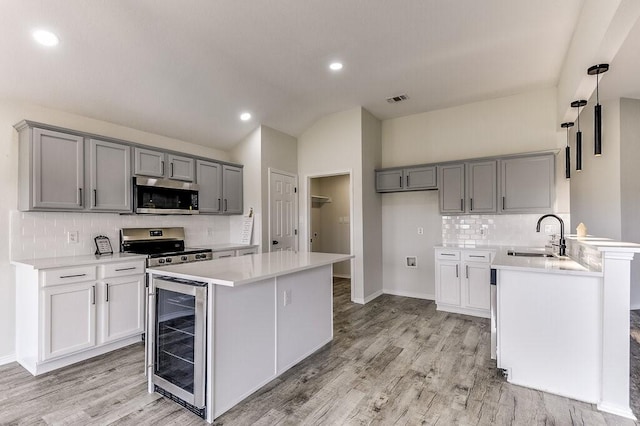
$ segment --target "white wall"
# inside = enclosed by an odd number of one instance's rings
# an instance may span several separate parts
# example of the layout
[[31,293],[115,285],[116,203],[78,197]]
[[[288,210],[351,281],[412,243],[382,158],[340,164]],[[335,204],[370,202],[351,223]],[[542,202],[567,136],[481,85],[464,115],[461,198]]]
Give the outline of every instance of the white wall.
[[[398,166],[556,149],[564,145],[564,134],[556,124],[556,101],[555,88],[546,89],[388,120],[382,121],[382,167]],[[383,263],[383,280],[385,292],[432,299],[435,294],[434,259],[433,245],[441,242],[442,219],[439,212],[437,191],[382,195]],[[569,212],[568,184],[562,174],[563,156],[556,156],[556,211]],[[405,256],[418,255],[418,269],[405,268]],[[417,227],[424,227],[424,235],[417,235]]]
[[269,227],[269,170],[270,168],[296,175],[298,170],[297,159],[297,138],[263,125],[261,128],[261,138],[262,146],[261,150],[262,176],[262,204],[263,212],[262,227],[263,231],[262,240],[263,251],[269,251],[269,237],[268,233]]
[[[50,253],[51,240],[57,240],[60,233],[64,234],[65,223],[77,221],[81,235],[82,243],[73,248],[63,245],[59,252],[62,256],[70,250],[80,253],[92,252],[90,236],[97,231],[104,232],[113,237],[111,230],[123,223],[129,223],[125,217],[112,214],[99,214],[65,213],[49,216],[39,213],[16,213],[17,205],[18,167],[18,135],[12,126],[21,120],[25,119],[158,147],[221,160],[229,160],[228,153],[186,142],[64,112],[45,108],[39,106],[0,100],[0,144],[2,155],[0,155],[0,184],[3,201],[0,205],[0,361],[7,360],[13,356],[14,346],[15,313],[14,308],[15,293],[13,269],[10,263],[12,249],[11,232],[15,232],[14,245],[16,256],[40,256]],[[226,219],[211,219],[211,223],[206,219],[195,219],[220,233],[220,228],[224,228]],[[39,230],[46,233],[41,240],[38,235],[24,236],[17,233],[32,233]],[[32,240],[31,248],[22,246]],[[149,219],[155,224],[159,219]],[[13,229],[11,223],[12,217],[15,224]],[[143,225],[147,222],[133,222]],[[118,239],[112,239],[112,243],[116,243]]]
[[363,184],[362,157],[362,109],[359,107],[329,115],[317,121],[298,138],[298,169],[301,181],[299,194],[300,206],[299,210],[301,251],[308,250],[308,242],[311,234],[307,224],[310,215],[308,177],[327,175],[347,172],[351,173],[352,185],[352,246],[352,252],[355,256],[352,271],[352,300],[364,303],[365,299],[364,286],[363,208],[362,193]]
[[[571,196],[571,213],[572,221],[576,226],[581,222],[585,224],[590,235],[618,240],[622,239],[621,218],[620,155],[620,104],[619,100],[603,102],[601,99],[603,124],[602,131],[602,155],[598,157],[594,156],[593,108],[595,101],[590,100],[588,106],[581,113],[580,120],[583,142],[583,171],[575,173],[575,156],[572,160]],[[575,130],[571,132],[572,155],[575,155]]]

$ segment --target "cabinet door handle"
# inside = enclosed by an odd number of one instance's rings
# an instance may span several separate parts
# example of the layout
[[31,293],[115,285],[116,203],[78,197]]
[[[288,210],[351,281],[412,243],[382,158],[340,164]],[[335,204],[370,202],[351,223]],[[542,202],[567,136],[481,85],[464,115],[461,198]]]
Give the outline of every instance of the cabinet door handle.
[[502,208],[504,211],[505,207],[505,198],[503,195],[502,200]]
[[399,179],[399,186],[402,187],[402,176],[400,176]]
[[161,161],[161,175],[164,176],[165,172],[165,165],[164,161]]
[[96,303],[96,285],[92,286],[92,305],[95,305]]
[[465,199],[461,198],[461,209],[459,210],[464,211],[464,200]]
[[460,265],[456,264],[456,278],[460,277],[459,276],[459,266]]
[[228,200],[226,199],[224,199],[224,211],[226,212],[228,209]]
[[98,206],[97,205],[97,189],[95,189],[93,190],[94,196],[94,207]]
[[409,187],[409,175],[407,175],[406,178],[406,186]]
[[478,258],[485,258],[485,256],[483,255],[469,255],[469,257]]
[[172,162],[170,163],[171,169],[171,177],[174,177],[174,163]]
[[70,278],[81,277],[88,275],[85,273],[81,274],[65,275],[58,277],[62,279],[66,278]]
[[465,274],[466,272],[466,277],[468,280],[469,276],[469,266],[467,265],[465,265],[465,270],[466,268]]
[[221,200],[220,198],[216,199],[218,200],[218,204],[217,211],[221,211]]
[[108,283],[104,284],[106,285],[106,302],[109,302],[109,285]]
[[126,268],[122,268],[114,270],[116,271],[116,272],[132,270],[136,269],[136,267],[130,267]]
[[473,198],[470,198],[470,211],[473,211]]
[[79,206],[82,206],[83,205],[82,194],[82,188],[77,189],[79,190]]
[[455,256],[455,254],[451,253],[441,253],[442,256]]

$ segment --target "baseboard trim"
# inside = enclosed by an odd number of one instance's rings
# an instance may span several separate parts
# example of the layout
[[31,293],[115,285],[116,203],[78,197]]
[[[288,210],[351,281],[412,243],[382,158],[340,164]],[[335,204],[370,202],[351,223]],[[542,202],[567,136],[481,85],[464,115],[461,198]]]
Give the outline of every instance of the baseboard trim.
[[378,291],[372,294],[365,298],[364,299],[364,304],[368,303],[372,301],[383,294],[383,291],[381,290]]
[[398,296],[414,298],[428,300],[435,300],[435,295],[433,294],[421,293],[408,291],[398,290],[387,289],[383,289],[383,293],[386,294]]
[[16,361],[16,357],[15,353],[13,354],[8,355],[1,357],[0,358],[0,365],[3,365],[11,363]]

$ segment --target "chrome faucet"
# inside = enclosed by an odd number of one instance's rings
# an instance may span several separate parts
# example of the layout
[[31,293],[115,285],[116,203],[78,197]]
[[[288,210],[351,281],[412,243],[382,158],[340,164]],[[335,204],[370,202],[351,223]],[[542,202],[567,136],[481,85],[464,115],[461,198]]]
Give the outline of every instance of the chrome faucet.
[[559,253],[560,256],[566,256],[566,241],[564,237],[564,223],[562,219],[558,216],[554,214],[545,214],[539,218],[536,227],[536,232],[540,232],[540,228],[542,220],[548,217],[554,217],[559,221],[560,225]]

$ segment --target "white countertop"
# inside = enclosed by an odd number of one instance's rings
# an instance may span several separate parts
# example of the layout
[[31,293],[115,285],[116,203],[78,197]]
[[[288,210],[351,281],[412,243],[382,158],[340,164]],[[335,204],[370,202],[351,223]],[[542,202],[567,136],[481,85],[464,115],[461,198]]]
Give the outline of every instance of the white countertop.
[[448,243],[440,243],[442,244],[435,245],[433,249],[445,249],[468,250],[480,250],[497,251],[501,249],[501,246],[489,245],[468,245]]
[[147,259],[146,255],[123,253],[113,253],[115,254],[102,256],[90,255],[66,256],[62,257],[46,258],[19,260],[10,261],[12,265],[23,267],[27,267],[31,269],[47,269],[64,267],[81,266],[92,264],[98,264]]
[[235,257],[160,267],[147,268],[147,272],[155,274],[227,286],[236,286],[331,264],[351,259],[353,255],[343,254],[299,252],[284,251]]
[[[599,276],[604,276],[601,271],[592,270],[569,258],[512,256],[507,255],[507,247],[497,251],[496,255],[491,264],[492,268],[498,269],[561,274]],[[543,249],[529,248],[518,248],[519,251],[543,251]]]
[[260,247],[257,245],[237,243],[219,243],[221,244],[205,245],[199,245],[198,248],[210,249],[214,252],[217,252],[231,250],[239,250]]

